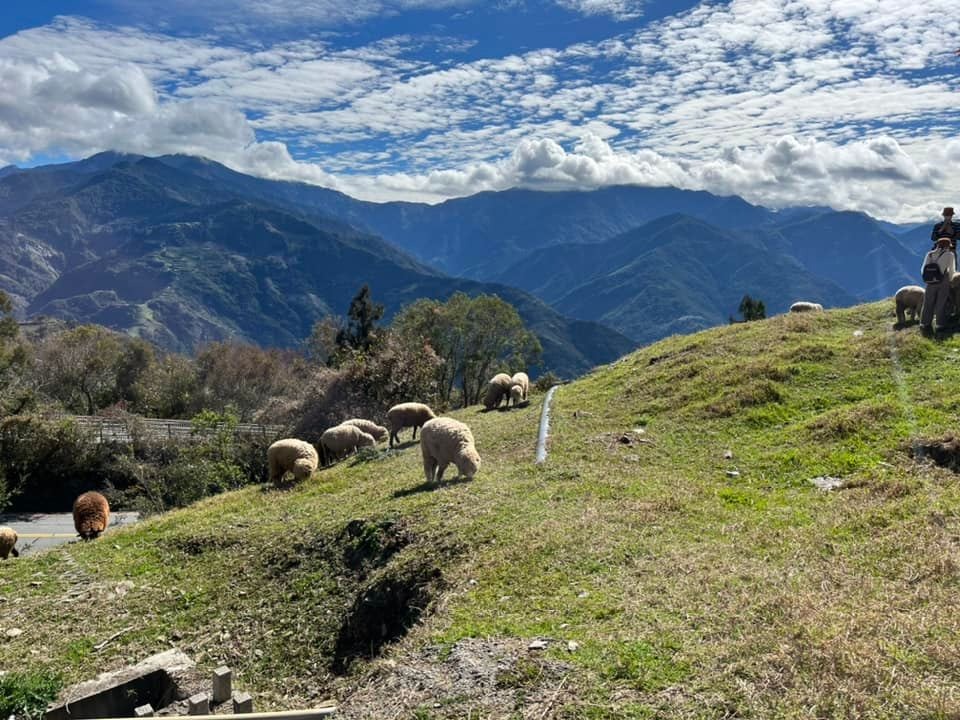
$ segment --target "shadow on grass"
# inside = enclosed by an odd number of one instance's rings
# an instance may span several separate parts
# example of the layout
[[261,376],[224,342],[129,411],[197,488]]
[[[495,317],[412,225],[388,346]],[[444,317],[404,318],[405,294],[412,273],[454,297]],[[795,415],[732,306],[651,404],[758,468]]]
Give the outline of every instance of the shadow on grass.
[[429,483],[425,482],[410,488],[395,491],[392,495],[392,499],[398,499],[420,493],[425,492],[431,492],[444,487],[457,485],[471,482],[470,478],[459,476],[453,479],[445,481]]

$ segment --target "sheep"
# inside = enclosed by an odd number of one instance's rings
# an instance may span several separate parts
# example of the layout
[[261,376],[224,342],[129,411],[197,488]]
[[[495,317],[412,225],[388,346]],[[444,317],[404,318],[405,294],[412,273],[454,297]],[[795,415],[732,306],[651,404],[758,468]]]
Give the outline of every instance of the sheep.
[[436,417],[435,413],[426,405],[421,403],[409,402],[393,406],[387,413],[387,417],[390,435],[390,447],[394,447],[394,441],[399,442],[398,432],[407,427],[413,427],[413,439],[416,440],[417,429],[422,426],[428,421]]
[[280,484],[286,473],[291,472],[297,482],[307,480],[318,467],[318,453],[312,444],[303,440],[292,438],[287,438],[276,441],[269,446],[267,452],[269,471],[269,482]]
[[483,401],[484,406],[487,410],[491,410],[499,406],[501,401],[505,399],[509,405],[509,399],[510,389],[513,383],[512,378],[505,373],[499,373],[492,378],[488,383]]
[[18,535],[11,527],[0,527],[0,559],[5,559],[11,554],[14,558],[19,557],[19,553],[15,547],[18,539]]
[[805,301],[797,301],[792,304],[789,310],[791,313],[808,312],[823,312],[823,308],[822,304]]
[[454,464],[463,478],[472,479],[480,468],[481,460],[476,448],[471,430],[463,423],[448,417],[441,417],[429,421],[423,425],[421,436],[421,447],[425,477],[428,484],[440,483],[445,470],[450,463]]
[[529,388],[529,378],[527,374],[523,372],[519,372],[514,374],[511,380],[513,384],[510,389],[510,396],[508,402],[508,407],[512,399],[514,407],[518,406],[521,401],[526,401],[528,396]]
[[321,437],[321,447],[324,454],[325,464],[355,451],[360,447],[373,447],[377,444],[373,436],[362,431],[358,426],[342,424],[324,431]]
[[374,438],[377,443],[381,442],[387,439],[389,435],[389,431],[385,427],[381,426],[370,420],[353,418],[343,421],[340,425],[353,425]]
[[100,536],[106,529],[109,523],[110,512],[108,500],[101,494],[95,491],[87,491],[75,499],[73,506],[73,516],[75,529],[80,537],[84,540],[91,540]]
[[[911,320],[916,320],[921,311],[924,299],[925,292],[924,288],[916,285],[910,285],[900,288],[895,295],[895,306],[898,325],[906,323],[906,314],[909,313]],[[951,286],[951,295],[953,295],[953,286]]]

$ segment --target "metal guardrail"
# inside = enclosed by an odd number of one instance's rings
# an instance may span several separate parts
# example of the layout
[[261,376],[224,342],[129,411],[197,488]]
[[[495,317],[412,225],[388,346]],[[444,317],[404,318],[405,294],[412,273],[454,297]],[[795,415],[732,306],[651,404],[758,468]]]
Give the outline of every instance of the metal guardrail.
[[[130,426],[135,424],[139,430],[153,439],[187,440],[200,435],[210,434],[213,430],[203,430],[197,431],[189,420],[178,420],[135,417],[130,421],[98,416],[75,416],[66,416],[85,428],[95,433],[97,442],[132,442],[133,436]],[[268,437],[279,435],[284,427],[277,425],[265,425],[253,423],[238,423],[235,429],[236,435]]]

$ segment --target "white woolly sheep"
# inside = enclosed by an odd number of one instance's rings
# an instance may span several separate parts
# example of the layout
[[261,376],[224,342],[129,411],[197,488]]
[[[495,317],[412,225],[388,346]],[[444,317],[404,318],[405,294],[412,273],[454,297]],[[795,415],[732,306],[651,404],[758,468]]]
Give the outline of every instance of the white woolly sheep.
[[396,405],[390,408],[387,414],[390,442],[390,447],[394,446],[395,441],[399,444],[398,432],[407,427],[413,427],[413,439],[416,439],[417,430],[428,421],[436,417],[435,413],[426,404],[410,402]]
[[287,472],[292,473],[296,482],[307,480],[318,467],[318,454],[315,448],[311,443],[295,438],[287,438],[276,441],[268,447],[267,454],[269,470],[269,482],[280,484]]
[[909,313],[911,320],[915,320],[920,315],[924,299],[925,292],[924,288],[916,285],[909,285],[901,288],[895,293],[895,304],[897,321],[900,325],[906,322],[906,314]]
[[471,480],[480,468],[481,459],[476,449],[472,433],[467,425],[451,418],[442,417],[431,420],[423,425],[421,436],[421,448],[425,475],[427,483],[439,483],[442,479],[445,470],[449,464],[454,463],[461,476]]
[[343,421],[340,425],[353,425],[374,438],[377,443],[381,442],[387,439],[389,435],[387,428],[379,425],[372,421],[364,419],[355,418]]
[[75,499],[73,506],[73,516],[75,528],[79,536],[85,540],[91,540],[96,538],[105,531],[109,523],[110,511],[108,502],[103,495],[95,491],[87,491]]
[[823,307],[821,304],[807,301],[798,301],[791,304],[789,311],[793,313],[804,312],[823,312]]
[[505,373],[499,373],[492,378],[488,383],[483,401],[484,406],[488,411],[499,406],[502,400],[506,399],[508,405],[509,399],[510,389],[513,383],[512,378]]
[[361,447],[373,447],[377,444],[373,436],[362,431],[358,426],[342,424],[325,430],[321,436],[321,445],[324,452],[325,464],[354,452]]
[[529,378],[527,374],[523,372],[518,372],[513,375],[511,379],[512,385],[510,389],[510,398],[508,401],[508,407],[512,399],[515,408],[522,401],[526,401],[528,397],[529,387]]
[[11,527],[0,527],[0,559],[6,559],[10,554],[14,557],[19,557],[19,553],[15,547],[18,539],[18,535]]

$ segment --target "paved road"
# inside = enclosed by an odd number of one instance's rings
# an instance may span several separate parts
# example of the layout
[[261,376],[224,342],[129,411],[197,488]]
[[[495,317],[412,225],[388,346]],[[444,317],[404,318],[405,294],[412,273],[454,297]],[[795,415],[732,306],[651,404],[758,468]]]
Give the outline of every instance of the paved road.
[[[21,536],[16,546],[21,555],[32,554],[62,544],[79,540],[73,524],[72,513],[13,513],[9,514],[0,514],[0,524],[13,528]],[[137,512],[117,512],[111,514],[108,530],[103,537],[108,538],[112,529],[134,523],[140,518]],[[46,538],[35,538],[23,537],[29,534],[62,534],[66,537]]]

